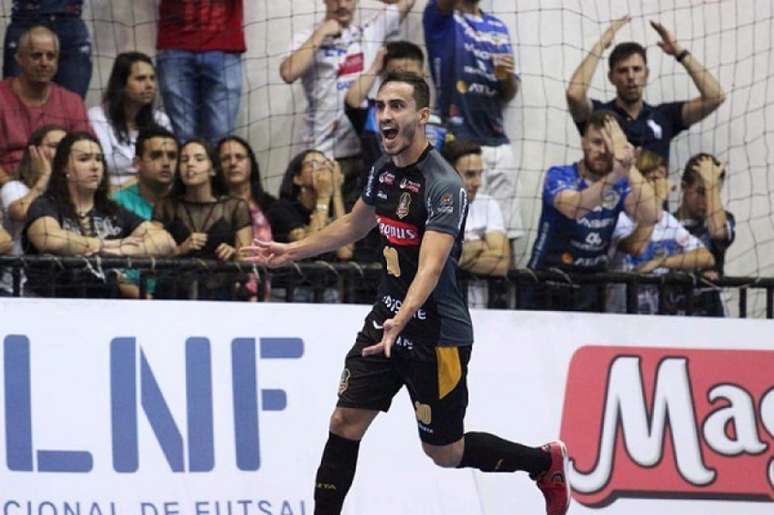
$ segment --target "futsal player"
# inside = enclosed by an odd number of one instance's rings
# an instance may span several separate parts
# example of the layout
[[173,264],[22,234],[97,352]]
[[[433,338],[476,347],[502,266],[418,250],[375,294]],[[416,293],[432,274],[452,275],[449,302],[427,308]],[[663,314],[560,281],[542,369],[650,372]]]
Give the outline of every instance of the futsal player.
[[377,299],[346,358],[339,389],[339,400],[330,420],[330,430],[315,481],[315,515],[338,515],[354,478],[360,440],[379,411],[387,411],[394,396],[405,384],[414,405],[418,430],[424,452],[440,467],[473,468],[486,472],[526,471],[544,494],[548,515],[564,515],[570,503],[570,490],[566,479],[567,451],[563,442],[555,441],[538,448],[525,446],[482,432],[464,432],[463,422],[468,400],[466,377],[473,341],[471,319],[456,278],[467,208],[467,195],[460,176],[427,141],[424,127],[430,117],[428,84],[420,76],[399,71],[386,75],[376,99],[377,119],[385,153],[372,168],[361,196],[350,213],[308,238],[288,244],[258,241],[247,252],[263,257],[272,267],[333,250],[361,238],[378,225],[383,247],[383,273]]

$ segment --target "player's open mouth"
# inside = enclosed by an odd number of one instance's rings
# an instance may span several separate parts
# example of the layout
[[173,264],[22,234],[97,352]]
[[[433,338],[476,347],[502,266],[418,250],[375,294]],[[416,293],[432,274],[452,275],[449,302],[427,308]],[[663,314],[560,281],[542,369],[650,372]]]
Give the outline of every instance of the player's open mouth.
[[382,128],[381,132],[383,139],[387,141],[391,141],[395,139],[398,135],[400,131],[396,128],[389,127],[387,128]]

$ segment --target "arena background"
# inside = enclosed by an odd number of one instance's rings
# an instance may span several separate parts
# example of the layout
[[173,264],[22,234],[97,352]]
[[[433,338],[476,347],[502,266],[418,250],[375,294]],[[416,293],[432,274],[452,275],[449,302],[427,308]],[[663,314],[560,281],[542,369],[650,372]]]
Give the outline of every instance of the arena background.
[[[539,198],[543,172],[551,165],[575,161],[580,155],[579,138],[567,111],[564,93],[570,75],[613,18],[629,14],[633,21],[621,30],[616,41],[636,40],[648,46],[651,78],[645,97],[649,103],[689,98],[698,94],[684,68],[656,47],[657,35],[647,22],[660,20],[719,80],[727,94],[727,102],[704,121],[678,137],[672,146],[671,173],[677,184],[681,167],[690,155],[700,151],[711,152],[728,164],[729,178],[722,192],[725,203],[738,219],[737,238],[728,253],[726,274],[741,276],[763,276],[771,274],[774,263],[772,212],[774,189],[774,107],[768,98],[774,98],[772,42],[772,3],[767,0],[648,0],[644,1],[528,0],[481,0],[482,8],[497,15],[508,25],[515,48],[517,67],[522,79],[522,91],[508,107],[507,126],[519,160],[519,193],[523,220],[529,232],[519,245],[520,265],[525,265],[540,212]],[[280,79],[277,67],[287,52],[292,34],[310,27],[324,16],[323,0],[244,1],[248,51],[244,57],[244,96],[237,131],[249,139],[257,151],[267,189],[275,193],[288,159],[296,150],[306,103],[299,82],[289,87]],[[157,1],[86,0],[84,16],[94,37],[94,70],[86,105],[98,103],[116,53],[134,48],[155,55]],[[426,0],[418,0],[399,35],[424,46],[420,17]],[[614,92],[606,78],[607,62],[601,62],[593,81],[591,95],[604,99],[612,98]],[[384,5],[372,0],[361,0],[359,17],[367,17]],[[7,23],[12,1],[0,0],[0,32]],[[752,297],[749,310],[754,316],[764,309],[762,299]],[[676,206],[677,193],[671,194],[672,209]]]

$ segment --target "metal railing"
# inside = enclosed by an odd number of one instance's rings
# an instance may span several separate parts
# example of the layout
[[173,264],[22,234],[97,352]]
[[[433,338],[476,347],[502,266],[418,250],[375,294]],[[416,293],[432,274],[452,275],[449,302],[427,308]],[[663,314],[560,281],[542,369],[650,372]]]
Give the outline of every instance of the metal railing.
[[[252,300],[358,303],[370,303],[374,301],[381,273],[381,265],[377,263],[306,261],[270,270],[239,261],[225,262],[182,258],[142,258],[23,256],[16,257],[0,256],[0,269],[11,274],[13,296],[20,296],[31,288],[36,296],[65,296],[90,297],[90,287],[101,286],[100,296],[121,297],[117,288],[112,295],[104,295],[113,275],[130,269],[139,272],[138,285],[141,299],[160,282],[170,283],[178,290],[163,298],[197,298],[188,294],[180,294],[179,289],[215,276],[224,277],[226,285],[241,285],[251,277],[260,288]],[[643,286],[655,287],[662,298],[667,291],[681,291],[685,298],[684,312],[688,315],[694,314],[693,291],[737,291],[738,316],[745,319],[749,314],[749,300],[751,292],[760,292],[765,301],[765,318],[774,318],[774,278],[725,276],[711,281],[701,275],[685,273],[673,273],[658,276],[624,272],[613,272],[589,274],[572,274],[557,270],[538,271],[527,269],[509,270],[507,277],[476,277],[463,271],[459,275],[464,286],[474,279],[485,279],[490,291],[488,307],[508,309],[536,309],[520,293],[538,286],[551,292],[574,289],[583,294],[596,290],[599,294],[592,311],[604,312],[605,289],[615,284],[625,287],[625,313],[638,313],[638,293]],[[224,300],[246,300],[235,288],[232,296],[218,297]],[[560,306],[543,305],[544,309],[564,309]],[[270,284],[271,296],[266,294]],[[26,276],[27,286],[22,286]]]

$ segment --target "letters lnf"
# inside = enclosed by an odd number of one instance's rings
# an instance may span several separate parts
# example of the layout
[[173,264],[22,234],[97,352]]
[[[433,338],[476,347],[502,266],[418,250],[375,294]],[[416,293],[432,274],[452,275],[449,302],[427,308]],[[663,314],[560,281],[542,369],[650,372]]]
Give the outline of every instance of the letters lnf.
[[[134,338],[114,338],[110,344],[110,411],[113,467],[116,472],[135,473],[140,466],[138,431],[138,412],[141,408],[172,471],[185,472],[185,442],[145,354],[138,346]],[[23,335],[9,335],[4,338],[3,353],[5,400],[6,459],[9,471],[21,471],[84,473],[92,470],[94,460],[89,450],[58,450],[36,449],[32,438],[31,363],[31,348],[29,339]],[[283,411],[287,404],[286,392],[280,389],[258,389],[256,342],[254,338],[238,338],[231,341],[231,356],[233,419],[236,465],[239,470],[257,471],[261,465],[258,394],[262,411]],[[190,337],[185,342],[185,377],[188,472],[207,472],[214,468],[213,396],[211,346],[208,338]],[[259,338],[260,359],[296,359],[303,357],[304,347],[301,338]]]

